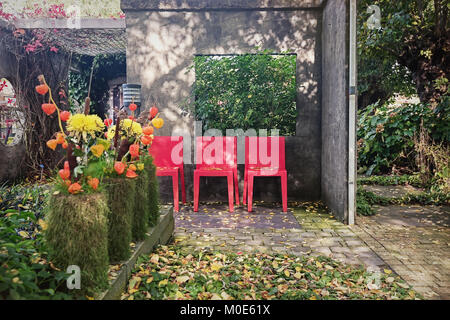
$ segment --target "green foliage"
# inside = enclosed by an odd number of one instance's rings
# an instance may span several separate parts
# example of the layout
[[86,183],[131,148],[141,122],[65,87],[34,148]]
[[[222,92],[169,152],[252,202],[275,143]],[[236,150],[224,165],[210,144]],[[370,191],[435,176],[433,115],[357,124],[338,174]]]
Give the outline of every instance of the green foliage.
[[130,248],[130,244],[132,240],[133,211],[135,206],[136,181],[123,178],[109,178],[104,180],[105,186],[105,191],[108,201],[108,205],[110,210],[108,222],[109,225],[108,230],[108,249],[110,261],[112,263],[119,262],[128,259],[131,253]]
[[73,109],[84,108],[84,102],[88,94],[90,74],[92,65],[94,65],[90,98],[91,98],[91,112],[98,115],[103,118],[107,110],[108,93],[109,90],[108,81],[126,75],[126,58],[124,54],[117,54],[115,55],[100,55],[95,57],[75,55],[72,59],[72,64],[74,64],[79,72],[71,71],[69,74],[69,84],[70,104]]
[[149,186],[148,170],[143,170],[138,172],[139,177],[135,179],[136,185],[135,199],[133,212],[132,235],[133,240],[136,241],[143,240],[148,229],[149,215]]
[[400,197],[394,197],[392,198],[380,196],[359,186],[357,189],[357,214],[366,216],[370,216],[376,214],[372,207],[374,205],[408,205],[412,204],[427,205],[449,205],[450,195],[448,192],[436,191],[426,191],[418,193],[409,193]]
[[382,205],[386,205],[389,203],[388,199],[379,196],[372,192],[366,190],[361,187],[357,187],[357,214],[366,216],[370,216],[375,214],[375,211],[373,210],[372,205],[378,204]]
[[0,186],[0,299],[71,299],[70,295],[65,288],[66,272],[54,269],[48,258],[48,251],[42,235],[42,230],[45,226],[44,217],[44,205],[47,191],[43,187],[33,186],[15,185],[10,187]]
[[76,196],[53,195],[49,198],[48,209],[48,227],[45,233],[46,242],[49,248],[51,258],[54,264],[59,268],[66,270],[69,265],[76,265],[80,267],[81,271],[81,292],[88,294],[94,293],[106,288],[108,282],[107,275],[109,266],[108,255],[108,215],[109,211],[105,196],[101,194],[96,194]]
[[[448,31],[448,18],[449,8],[446,0],[427,0],[423,1],[409,0],[400,1],[380,0],[360,0],[358,4],[357,29],[359,94],[360,106],[364,107],[379,100],[384,102],[395,93],[410,95],[417,90],[422,102],[434,100],[438,102],[441,95],[445,95],[447,85],[437,88],[435,86],[435,80],[445,75],[449,79],[448,66],[448,51],[446,47]],[[370,29],[367,22],[374,12],[367,12],[369,5],[377,5],[381,11],[380,28]]]
[[250,128],[257,129],[280,129],[280,135],[295,135],[297,113],[296,106],[296,55],[270,55],[270,51],[264,51],[257,54],[252,54],[220,57],[216,56],[195,56],[194,63],[196,80],[193,91],[195,98],[195,116],[197,120],[203,121],[203,129],[220,129],[224,135],[226,129],[240,129],[246,130]]
[[374,274],[361,267],[352,267],[323,256],[316,257],[306,256],[299,257],[291,255],[276,254],[233,252],[226,250],[202,250],[176,246],[161,246],[151,255],[141,256],[138,260],[129,283],[127,292],[121,298],[138,300],[149,299],[218,300],[243,300],[247,299],[262,300],[280,299],[285,300],[322,299],[326,300],[367,299],[405,299],[420,298],[409,285],[389,271],[375,275],[377,280],[374,285]]
[[153,165],[153,160],[151,156],[150,156],[145,159],[145,170],[147,170],[148,181],[149,185],[148,192],[149,192],[148,199],[149,226],[155,226],[158,221],[160,215],[159,202],[159,188],[158,181],[156,175],[156,168],[154,164]]
[[404,185],[408,184],[417,187],[422,187],[424,186],[421,179],[419,175],[383,175],[385,176],[380,176],[358,177],[358,185],[378,185],[387,186],[400,185]]
[[417,169],[415,162],[415,147],[414,138],[419,132],[420,126],[423,125],[429,135],[436,141],[441,141],[447,144],[450,139],[450,120],[449,118],[450,106],[448,97],[444,97],[443,102],[434,110],[427,105],[421,103],[417,104],[407,104],[396,107],[391,107],[389,103],[380,105],[376,103],[359,112],[357,137],[358,135],[358,158],[359,172],[364,173],[367,175],[386,173],[394,166],[402,168],[403,167],[413,171]]

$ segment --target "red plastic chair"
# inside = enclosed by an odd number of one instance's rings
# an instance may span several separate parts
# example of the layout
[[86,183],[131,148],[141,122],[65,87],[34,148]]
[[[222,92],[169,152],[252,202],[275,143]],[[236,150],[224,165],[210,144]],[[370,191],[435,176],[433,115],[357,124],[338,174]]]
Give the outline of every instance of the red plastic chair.
[[[233,199],[233,193],[235,190],[236,196],[236,205],[239,205],[239,197],[237,171],[237,148],[236,137],[211,137],[205,136],[196,138],[196,159],[197,165],[194,171],[194,212],[198,212],[200,176],[222,176],[227,177],[228,189],[229,211],[234,212]],[[234,181],[234,190],[233,190],[233,179]]]
[[184,177],[183,148],[183,136],[176,137],[168,136],[155,136],[149,151],[153,158],[156,169],[156,176],[172,176],[173,187],[174,209],[175,213],[179,211],[179,192],[178,175],[180,173],[182,194],[182,201],[184,205],[186,203],[186,199]]
[[246,204],[248,194],[248,211],[252,212],[253,190],[254,177],[280,176],[281,180],[281,184],[283,211],[287,213],[287,172],[285,168],[285,141],[284,137],[246,137],[245,156],[244,187],[243,203]]

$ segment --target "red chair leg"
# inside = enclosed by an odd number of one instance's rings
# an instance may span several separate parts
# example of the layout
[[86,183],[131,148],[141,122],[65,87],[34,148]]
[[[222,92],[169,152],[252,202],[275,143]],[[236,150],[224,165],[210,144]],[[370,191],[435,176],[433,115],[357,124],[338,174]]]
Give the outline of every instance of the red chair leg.
[[253,188],[254,176],[252,175],[248,175],[247,180],[248,178],[247,184],[248,182],[248,192],[247,196],[248,206],[248,212],[251,212],[252,210],[253,192]]
[[287,174],[282,174],[281,177],[282,198],[282,200],[283,212],[287,212]]
[[233,174],[229,174],[227,177],[228,191],[229,209],[230,213],[231,212],[235,211],[234,210],[233,200],[234,190],[233,178],[234,180]]
[[235,190],[236,196],[235,194],[236,200],[236,204],[238,207],[240,203],[239,192],[238,179],[237,170],[235,170],[234,173]]
[[199,198],[199,175],[198,173],[194,171],[194,212],[198,212]]
[[184,174],[184,170],[182,166],[180,169],[181,191],[182,191],[182,203],[185,204],[186,202],[186,196],[185,187]]
[[178,177],[178,173],[172,176],[173,186],[173,192],[174,206],[174,210],[175,212],[179,212],[179,190]]
[[247,177],[248,175],[246,169],[244,172],[244,182],[243,199],[243,205],[246,205],[247,201]]

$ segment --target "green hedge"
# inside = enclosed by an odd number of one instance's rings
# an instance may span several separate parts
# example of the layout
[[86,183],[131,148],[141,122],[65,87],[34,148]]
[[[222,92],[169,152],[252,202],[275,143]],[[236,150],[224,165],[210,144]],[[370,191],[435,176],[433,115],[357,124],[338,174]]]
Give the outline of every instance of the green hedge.
[[80,267],[81,271],[81,292],[92,293],[107,286],[107,274],[109,265],[108,256],[108,215],[109,211],[106,199],[103,194],[77,195],[78,196],[57,194],[50,197],[47,209],[48,228],[45,232],[45,237],[49,250],[50,257],[55,266],[65,271],[69,265],[76,265]]
[[133,240],[136,241],[143,240],[147,231],[148,232],[150,203],[149,202],[149,185],[148,170],[143,170],[138,172],[139,176],[136,179],[136,187],[134,208],[133,212],[132,235]]
[[296,101],[296,55],[273,55],[268,51],[262,51],[254,54],[227,56],[198,56],[194,57],[195,77],[195,82],[193,90],[195,101],[191,107],[197,120],[203,121],[203,130],[212,128],[221,130],[224,135],[226,129],[280,129],[279,135],[295,135],[297,114]]
[[148,157],[145,162],[145,168],[146,168],[149,186],[148,191],[148,207],[149,213],[148,217],[150,226],[155,226],[158,221],[160,215],[159,202],[159,188],[158,181],[156,175],[156,168],[153,162],[152,157]]
[[133,180],[122,178],[111,178],[104,180],[105,188],[105,192],[107,196],[110,212],[109,216],[108,245],[109,258],[111,263],[119,262],[128,259],[131,254],[130,245],[132,237],[133,212],[135,205],[136,182]]

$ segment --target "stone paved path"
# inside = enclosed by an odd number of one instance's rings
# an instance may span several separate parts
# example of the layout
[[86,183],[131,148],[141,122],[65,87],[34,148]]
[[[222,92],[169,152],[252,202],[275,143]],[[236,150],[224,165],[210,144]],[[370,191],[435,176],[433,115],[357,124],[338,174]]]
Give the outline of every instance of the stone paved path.
[[400,198],[405,195],[409,193],[412,194],[416,194],[420,193],[424,191],[424,189],[419,188],[408,185],[383,186],[379,185],[364,185],[363,187],[365,190],[370,191],[376,194],[376,195],[385,197],[390,198]]
[[199,248],[206,247],[227,249],[237,251],[253,251],[287,253],[298,255],[308,254],[329,256],[345,263],[356,265],[365,265],[369,270],[379,271],[387,267],[384,261],[371,249],[347,226],[335,220],[328,214],[312,206],[304,208],[289,209],[289,213],[284,213],[277,209],[256,205],[253,213],[249,213],[242,207],[236,208],[234,213],[228,213],[226,205],[219,204],[210,204],[199,207],[199,212],[195,213],[190,206],[183,206],[175,216],[175,240],[183,243],[183,245]]
[[450,207],[422,206],[389,206],[377,208],[377,214],[371,217],[358,217],[356,225],[352,227],[356,234],[374,251],[399,275],[426,298],[435,299],[450,299]]

